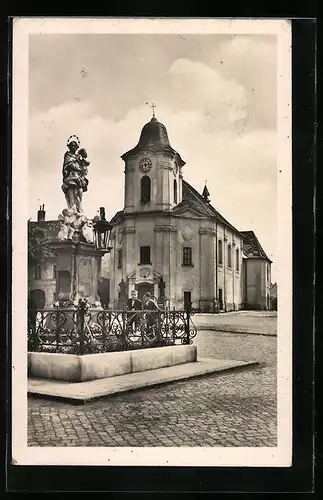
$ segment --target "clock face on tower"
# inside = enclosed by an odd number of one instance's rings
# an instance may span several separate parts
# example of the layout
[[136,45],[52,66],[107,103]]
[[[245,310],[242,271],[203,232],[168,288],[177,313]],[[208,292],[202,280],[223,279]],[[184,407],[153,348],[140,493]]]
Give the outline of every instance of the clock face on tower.
[[150,159],[149,158],[145,158],[140,161],[140,169],[144,172],[148,172],[151,168],[152,164]]

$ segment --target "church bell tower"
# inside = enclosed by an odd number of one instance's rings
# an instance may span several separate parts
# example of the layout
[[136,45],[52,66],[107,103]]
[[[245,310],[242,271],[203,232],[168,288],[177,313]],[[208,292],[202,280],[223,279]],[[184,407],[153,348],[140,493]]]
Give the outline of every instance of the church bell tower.
[[143,126],[138,144],[134,148],[122,155],[125,165],[125,178],[124,213],[152,212],[159,211],[166,212],[172,210],[182,199],[182,179],[181,170],[185,163],[177,152],[172,148],[170,144],[166,127],[158,121],[153,110],[153,115],[150,121]]

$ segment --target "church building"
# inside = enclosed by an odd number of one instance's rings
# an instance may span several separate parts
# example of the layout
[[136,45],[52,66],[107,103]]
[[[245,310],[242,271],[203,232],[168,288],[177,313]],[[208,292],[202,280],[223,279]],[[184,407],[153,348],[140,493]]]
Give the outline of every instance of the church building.
[[[112,234],[112,251],[110,257],[110,299],[112,308],[117,308],[119,303],[121,288],[125,289],[125,295],[129,296],[132,289],[137,289],[140,298],[148,291],[162,303],[165,296],[169,301],[170,307],[182,308],[190,304],[195,309],[202,312],[215,312],[237,310],[245,307],[248,289],[245,275],[247,255],[243,253],[244,235],[229,222],[211,205],[207,186],[200,195],[184,178],[185,162],[179,153],[171,146],[165,126],[157,120],[154,114],[151,120],[143,127],[138,144],[122,156],[125,166],[124,174],[125,178],[124,207],[110,220],[114,227]],[[257,304],[253,305],[260,309],[260,296]]]

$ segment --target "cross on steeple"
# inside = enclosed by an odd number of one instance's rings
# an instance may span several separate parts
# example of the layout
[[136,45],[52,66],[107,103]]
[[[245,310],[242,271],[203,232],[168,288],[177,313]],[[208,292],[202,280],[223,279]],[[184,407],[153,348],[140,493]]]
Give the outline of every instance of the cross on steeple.
[[154,109],[156,106],[153,102],[152,105],[149,107],[153,109],[153,117],[155,117]]

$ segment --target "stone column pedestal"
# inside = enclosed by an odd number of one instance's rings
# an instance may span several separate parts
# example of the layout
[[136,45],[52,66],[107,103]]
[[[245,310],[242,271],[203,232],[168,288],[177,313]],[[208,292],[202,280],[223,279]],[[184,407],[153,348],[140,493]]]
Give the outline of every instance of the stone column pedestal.
[[81,298],[87,298],[89,303],[99,301],[98,290],[98,281],[100,273],[102,253],[95,248],[94,244],[69,240],[63,241],[56,241],[49,244],[50,248],[56,253],[56,268],[57,272],[56,287],[56,300],[66,300],[77,301]]

